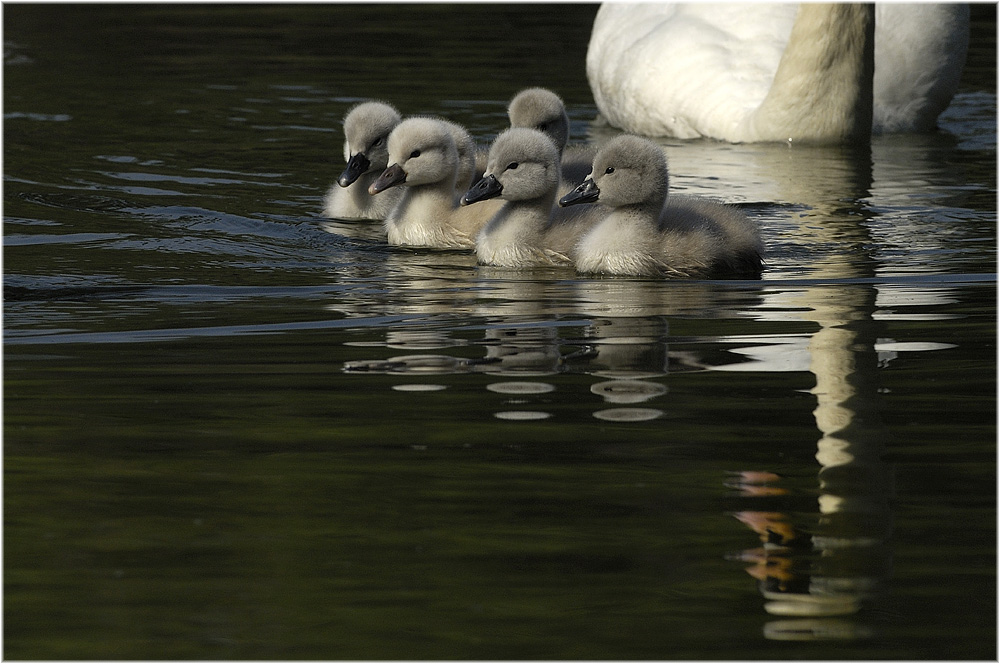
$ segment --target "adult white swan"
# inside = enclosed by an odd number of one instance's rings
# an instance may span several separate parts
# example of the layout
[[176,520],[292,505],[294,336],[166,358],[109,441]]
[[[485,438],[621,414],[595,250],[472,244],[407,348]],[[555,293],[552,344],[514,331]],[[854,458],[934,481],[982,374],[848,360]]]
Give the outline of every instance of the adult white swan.
[[871,132],[929,131],[954,94],[965,62],[969,31],[969,11],[967,5],[943,4],[802,4],[625,4],[603,3],[595,19],[587,54],[587,75],[598,109],[611,125],[643,135],[685,138],[708,137],[734,142],[779,141],[837,142],[867,139]]

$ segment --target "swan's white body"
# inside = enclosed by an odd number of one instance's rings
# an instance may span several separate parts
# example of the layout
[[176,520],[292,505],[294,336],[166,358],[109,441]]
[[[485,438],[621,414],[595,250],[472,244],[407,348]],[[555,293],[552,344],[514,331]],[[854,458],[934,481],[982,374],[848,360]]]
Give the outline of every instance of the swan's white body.
[[866,114],[871,114],[871,128],[875,133],[930,130],[953,96],[964,64],[968,40],[968,6],[949,4],[880,4],[874,9],[874,33],[866,16],[872,10],[862,5],[789,4],[603,4],[595,19],[587,54],[587,75],[598,109],[611,125],[643,135],[685,138],[707,137],[736,142],[795,140],[835,142],[868,135]]
[[[491,147],[483,180],[469,191],[463,204],[478,191],[489,191],[489,196],[496,196],[505,203],[480,232],[476,241],[477,260],[480,264],[500,267],[517,268],[571,264],[571,252],[581,236],[591,228],[600,215],[595,208],[557,208],[555,203],[560,180],[560,157],[557,147],[546,133],[533,129],[514,127],[500,134]],[[473,205],[480,205],[484,199],[478,197]]]
[[874,96],[873,132],[878,133],[926,131],[935,128],[937,118],[948,106],[957,89],[966,60],[969,38],[969,7],[964,4],[887,4],[876,4]]
[[455,139],[456,125],[438,119],[417,117],[404,120],[391,133],[388,140],[389,166],[369,189],[377,196],[382,196],[386,189],[399,185],[405,192],[384,222],[389,244],[441,248],[474,248],[476,235],[503,203],[496,201],[486,201],[480,206],[460,208],[456,191],[456,180],[460,167],[460,158]]
[[660,277],[702,277],[759,274],[762,245],[757,226],[736,208],[711,201],[687,197],[668,196],[668,172],[664,150],[651,141],[633,135],[620,135],[608,142],[595,156],[591,178],[559,202],[564,205],[579,202],[583,196],[601,203],[612,210],[585,235],[575,249],[574,263],[578,272],[589,274]]

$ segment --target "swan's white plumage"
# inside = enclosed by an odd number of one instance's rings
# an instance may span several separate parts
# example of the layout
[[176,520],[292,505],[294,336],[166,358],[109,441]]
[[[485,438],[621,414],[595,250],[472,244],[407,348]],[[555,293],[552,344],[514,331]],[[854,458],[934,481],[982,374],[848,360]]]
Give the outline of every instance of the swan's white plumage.
[[[599,110],[611,124],[639,134],[694,138],[704,136],[737,142],[775,139],[755,133],[746,123],[767,97],[796,22],[797,4],[640,4],[604,3],[595,18],[587,55],[587,75]],[[873,131],[919,131],[929,129],[954,93],[964,62],[968,36],[968,8],[960,5],[878,5],[875,12]],[[814,16],[820,6],[809,8]]]
[[874,100],[874,131],[886,133],[929,130],[934,127],[938,116],[949,104],[957,89],[966,59],[969,35],[969,8],[963,4],[890,4],[876,4]]

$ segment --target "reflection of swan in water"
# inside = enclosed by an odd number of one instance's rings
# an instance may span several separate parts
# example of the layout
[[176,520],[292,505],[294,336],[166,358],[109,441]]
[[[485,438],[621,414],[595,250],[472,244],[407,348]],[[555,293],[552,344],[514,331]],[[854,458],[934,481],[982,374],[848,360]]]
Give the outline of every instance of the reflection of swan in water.
[[484,336],[486,351],[482,371],[488,374],[518,376],[538,376],[555,374],[560,371],[563,358],[557,329],[553,327],[533,325],[528,320],[524,326],[516,327],[510,324],[519,322],[507,320],[501,326],[487,329]]
[[729,306],[740,306],[728,301],[727,293],[710,284],[693,282],[669,285],[659,281],[590,280],[576,282],[574,302],[577,314],[591,319],[581,339],[592,351],[579,365],[579,370],[604,380],[592,384],[591,391],[613,407],[593,412],[595,418],[611,421],[643,421],[663,416],[663,411],[654,407],[658,399],[667,393],[667,385],[659,379],[674,371],[705,370],[704,358],[694,351],[671,352],[668,344],[669,332],[668,316],[695,311],[717,310],[724,316]]
[[[881,582],[890,572],[889,540],[892,528],[891,498],[893,490],[891,470],[882,458],[887,434],[878,412],[878,361],[875,345],[878,325],[874,320],[875,290],[866,284],[837,287],[831,294],[801,293],[798,307],[808,304],[810,312],[800,316],[820,323],[821,329],[812,335],[808,345],[809,371],[815,375],[816,423],[822,435],[817,444],[816,458],[820,465],[817,522],[805,532],[792,526],[790,517],[749,511],[739,514],[740,519],[760,533],[770,543],[758,565],[768,564],[769,573],[757,566],[768,613],[794,620],[775,621],[764,628],[767,637],[781,639],[822,638],[853,638],[870,633],[866,626],[833,618],[856,614],[866,599],[877,593]],[[813,559],[807,574],[789,572],[803,567],[794,560]]]
[[336,300],[326,305],[327,309],[349,317],[375,317],[404,315],[413,318],[445,315],[459,311],[475,302],[477,296],[476,285],[470,279],[474,266],[474,257],[466,253],[400,249],[388,249],[382,246],[375,260],[368,258],[352,260],[350,254],[331,266],[331,278],[339,286]]
[[[410,330],[405,320],[386,330],[384,341],[364,340],[349,342],[352,346],[395,349],[398,353],[380,352],[381,358],[348,362],[344,367],[348,373],[439,374],[476,373],[514,376],[545,375],[563,372],[590,374],[600,379],[587,391],[609,405],[633,408],[596,411],[594,416],[619,421],[645,419],[663,414],[654,408],[636,409],[666,394],[666,384],[652,379],[666,375],[673,363],[675,368],[704,370],[693,352],[668,354],[666,314],[718,308],[722,315],[747,306],[752,293],[727,293],[704,283],[685,283],[683,288],[666,289],[661,282],[627,281],[570,282],[555,279],[511,278],[508,272],[476,268],[476,279],[463,280],[459,259],[468,261],[468,256],[423,252],[390,253],[384,271],[392,276],[392,286],[370,287],[356,298],[348,292],[330,309],[353,316],[417,315],[426,321]],[[434,317],[464,314],[477,322],[460,334],[451,325],[435,330]],[[446,258],[454,258],[456,271],[450,275],[437,263]],[[468,331],[482,329],[482,336],[470,340]],[[469,349],[482,348],[481,357]]]
[[594,318],[587,332],[586,340],[592,344],[596,354],[587,364],[588,372],[599,377],[618,379],[635,379],[652,378],[665,375],[669,372],[668,344],[668,320],[658,316],[636,317]]
[[[875,264],[868,260],[844,260],[831,256],[815,261],[814,272],[828,283],[804,287],[777,287],[765,295],[761,318],[813,322],[820,327],[814,334],[763,341],[786,341],[798,354],[788,352],[789,345],[779,344],[780,352],[761,351],[761,347],[737,350],[757,359],[749,366],[714,367],[723,370],[808,371],[815,375],[816,425],[821,432],[816,458],[820,465],[816,523],[802,528],[790,514],[747,508],[736,516],[759,534],[765,546],[742,557],[754,563],[748,571],[760,580],[767,613],[784,618],[765,625],[765,636],[776,639],[859,638],[871,630],[851,619],[889,574],[892,482],[889,469],[882,459],[886,433],[878,414],[876,288],[868,283],[850,283],[859,278],[872,279]],[[843,171],[844,177],[833,182],[829,199],[812,203],[822,221],[802,225],[799,233],[819,244],[863,246],[870,240],[856,210],[869,191],[870,172],[861,160],[856,172]],[[765,496],[781,487],[770,486],[777,478],[769,475],[744,483],[745,496]]]
[[645,402],[667,393],[667,387],[660,383],[649,381],[621,379],[601,382],[591,385],[591,392],[602,396],[606,402],[617,404],[633,404]]
[[914,5],[809,4],[795,5],[628,4],[605,3],[596,16],[587,55],[587,76],[599,110],[612,125],[641,134],[685,138],[704,136],[735,142],[772,141],[867,141],[874,126],[875,132],[922,131],[930,129],[955,92],[965,59],[969,33],[969,9],[962,4]]
[[[937,302],[935,298],[886,295],[867,283],[840,283],[789,289],[767,298],[768,306],[784,312],[766,316],[771,320],[807,320],[819,324],[820,329],[791,347],[799,352],[789,357],[788,345],[779,344],[772,353],[763,347],[740,350],[753,357],[757,371],[808,371],[815,376],[815,422],[821,434],[815,457],[819,464],[816,522],[803,528],[790,513],[746,509],[735,516],[761,535],[765,548],[743,554],[742,559],[755,563],[748,571],[760,581],[767,612],[784,618],[765,625],[765,636],[775,639],[834,639],[857,638],[872,633],[863,622],[847,618],[861,611],[864,601],[878,593],[882,581],[890,574],[893,481],[891,469],[883,459],[888,432],[879,415],[879,368],[894,357],[896,350],[934,350],[947,344],[892,344],[878,338],[882,318],[922,316],[884,308]],[[762,474],[741,484],[746,497],[781,494],[780,477]],[[742,365],[717,369],[738,369]]]

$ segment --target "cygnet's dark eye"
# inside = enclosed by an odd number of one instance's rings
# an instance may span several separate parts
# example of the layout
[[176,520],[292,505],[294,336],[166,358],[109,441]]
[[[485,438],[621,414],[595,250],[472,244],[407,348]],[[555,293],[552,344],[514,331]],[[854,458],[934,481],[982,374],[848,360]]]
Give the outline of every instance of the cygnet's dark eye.
[[548,123],[542,122],[544,123],[540,123],[537,127],[538,130],[543,132],[547,130],[548,126]]
[[413,150],[409,156],[409,158],[416,158],[420,156],[420,150]]
[[507,165],[506,170],[513,170],[518,168],[519,164],[518,162],[511,162],[511,163]]
[[615,170],[614,167],[610,166],[605,170],[605,174],[610,174],[614,173]]
[[374,140],[371,144],[371,148],[381,145],[383,140],[382,137],[379,137]]

